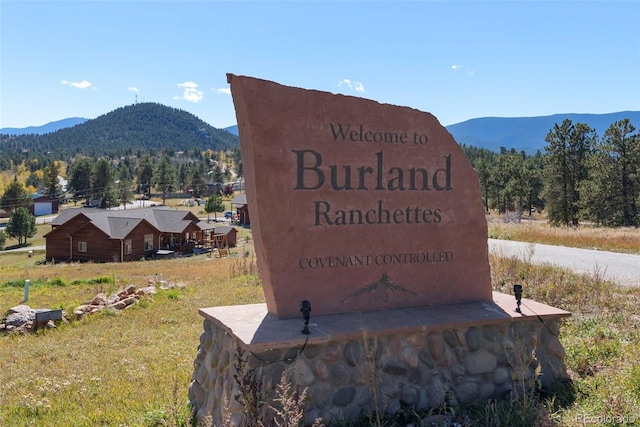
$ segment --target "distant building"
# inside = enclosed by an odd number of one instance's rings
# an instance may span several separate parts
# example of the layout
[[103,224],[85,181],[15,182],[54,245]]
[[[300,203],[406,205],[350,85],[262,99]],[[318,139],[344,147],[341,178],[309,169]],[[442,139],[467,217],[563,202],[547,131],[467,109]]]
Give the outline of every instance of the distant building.
[[59,207],[59,200],[48,196],[37,193],[34,193],[32,196],[33,203],[28,208],[30,213],[35,216],[49,215],[58,213]]
[[233,211],[234,205],[236,208],[237,222],[239,225],[243,225],[250,226],[250,220],[249,213],[247,205],[246,193],[238,195],[232,199],[230,203]]

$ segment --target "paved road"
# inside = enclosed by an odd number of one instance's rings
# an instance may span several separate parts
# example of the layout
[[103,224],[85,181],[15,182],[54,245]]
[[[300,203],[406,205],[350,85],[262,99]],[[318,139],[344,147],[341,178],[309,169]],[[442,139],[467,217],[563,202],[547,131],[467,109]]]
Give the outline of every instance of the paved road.
[[565,267],[575,272],[588,274],[597,273],[606,279],[624,286],[633,286],[640,287],[640,255],[635,255],[593,250],[512,241],[489,239],[489,252],[495,255],[511,257],[516,256],[524,261],[529,261],[536,264],[550,264]]

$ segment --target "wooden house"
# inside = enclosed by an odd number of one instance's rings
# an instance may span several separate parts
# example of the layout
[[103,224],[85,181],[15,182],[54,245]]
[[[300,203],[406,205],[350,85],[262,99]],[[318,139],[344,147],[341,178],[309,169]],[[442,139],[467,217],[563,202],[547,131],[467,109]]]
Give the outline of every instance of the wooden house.
[[226,242],[228,247],[235,247],[237,244],[237,231],[234,227],[226,226],[216,226],[214,229],[213,237],[216,241],[221,242]]
[[246,194],[239,194],[231,200],[230,204],[232,208],[236,207],[237,224],[242,225],[249,226],[250,222],[249,211],[247,205],[247,201]]
[[194,248],[203,246],[204,232],[197,217],[192,212],[175,210],[167,207],[153,207],[149,208],[124,210],[110,210],[86,208],[70,209],[65,210],[51,222],[52,230],[44,236],[46,241],[46,259],[73,261],[119,262],[153,258],[157,255],[164,257],[182,254],[191,254]]

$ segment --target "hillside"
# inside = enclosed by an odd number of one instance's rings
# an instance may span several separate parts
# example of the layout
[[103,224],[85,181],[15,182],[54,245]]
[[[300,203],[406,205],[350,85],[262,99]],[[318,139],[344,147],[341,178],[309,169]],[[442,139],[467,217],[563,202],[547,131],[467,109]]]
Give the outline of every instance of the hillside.
[[555,124],[559,125],[566,119],[571,120],[573,124],[580,123],[585,123],[596,131],[599,138],[603,136],[607,128],[612,124],[625,118],[629,118],[631,122],[636,128],[640,128],[640,111],[624,111],[607,114],[558,114],[549,116],[512,118],[504,118],[490,117],[473,119],[446,127],[459,144],[469,145],[488,149],[497,152],[502,146],[508,149],[515,148],[518,152],[523,150],[529,154],[534,154],[538,150],[543,152],[546,145],[545,138]]
[[51,122],[44,125],[38,126],[31,126],[24,128],[0,128],[0,134],[13,135],[37,134],[38,135],[54,132],[61,129],[71,127],[85,122],[89,119],[84,118],[74,117]]
[[119,108],[96,118],[77,125],[42,135],[3,136],[0,145],[3,155],[28,152],[37,153],[46,153],[58,159],[68,159],[78,154],[94,157],[107,156],[116,156],[165,150],[178,151],[195,150],[202,151],[207,149],[216,150],[234,149],[238,143],[237,136],[211,126],[197,117],[185,111],[154,103],[139,103]]
[[[13,153],[13,157],[24,151],[48,152],[56,158],[69,158],[77,154],[94,156],[109,155],[121,155],[127,153],[158,151],[168,148],[175,151],[213,149],[234,149],[238,143],[238,130],[236,125],[221,129],[214,128],[188,112],[154,103],[140,103],[118,109],[92,120],[72,118],[50,123],[43,126],[17,129],[3,128],[1,146],[3,153]],[[458,143],[491,150],[497,152],[503,147],[533,154],[538,150],[544,152],[546,134],[556,125],[567,119],[575,123],[585,123],[596,130],[599,137],[603,136],[607,128],[616,121],[628,118],[635,127],[640,129],[640,111],[624,111],[607,114],[557,114],[548,116],[503,118],[499,117],[484,117],[446,126]],[[0,152],[0,167],[4,157]],[[60,129],[54,132],[50,129]]]

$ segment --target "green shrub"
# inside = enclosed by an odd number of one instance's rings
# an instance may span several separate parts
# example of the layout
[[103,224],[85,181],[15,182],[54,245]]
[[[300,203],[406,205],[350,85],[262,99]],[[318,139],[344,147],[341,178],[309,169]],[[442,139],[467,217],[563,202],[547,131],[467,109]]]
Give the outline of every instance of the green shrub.
[[66,281],[63,279],[59,277],[55,277],[57,278],[53,278],[47,281],[46,284],[50,286],[65,287],[68,285]]

